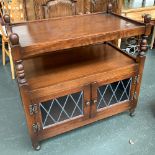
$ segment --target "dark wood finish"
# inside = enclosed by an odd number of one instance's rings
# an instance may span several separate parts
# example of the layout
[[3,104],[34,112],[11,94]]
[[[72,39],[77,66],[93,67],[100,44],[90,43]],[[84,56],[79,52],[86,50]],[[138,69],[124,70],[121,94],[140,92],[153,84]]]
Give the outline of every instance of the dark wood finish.
[[108,108],[104,110],[104,113],[98,113],[95,117],[91,118],[88,119],[83,121],[83,120],[80,119],[82,118],[77,119],[76,121],[72,120],[67,123],[61,124],[52,128],[52,130],[49,128],[45,129],[43,133],[42,131],[38,136],[39,141],[41,141],[51,137],[53,137],[60,134],[64,133],[83,126],[103,119],[120,113],[126,111],[130,109],[131,103],[129,102],[124,102],[126,103],[121,103],[117,105],[115,105],[110,108]]
[[[31,56],[43,53],[48,52],[75,47],[82,46],[112,40],[119,38],[127,37],[145,33],[145,24],[136,22],[133,22],[133,20],[126,19],[120,16],[119,17],[113,14],[101,13],[96,13],[98,14],[83,15],[70,17],[66,17],[54,19],[38,21],[22,23],[20,24],[16,24],[11,27],[13,33],[17,33],[20,39],[19,40],[23,53],[22,55],[24,59]],[[105,24],[100,23],[104,23],[104,21],[110,21]]]
[[[26,74],[26,78],[32,89],[37,89],[41,88],[46,87],[49,85],[54,85],[68,81],[72,81],[79,78],[92,76],[101,72],[103,73],[107,71],[115,71],[126,68],[127,70],[127,67],[131,69],[135,67],[136,66],[135,61],[128,57],[122,54],[110,46],[105,44],[98,45],[72,49],[70,50],[63,51],[60,53],[56,53],[52,54],[44,55],[41,57],[31,58],[24,62],[24,66]],[[119,63],[121,58],[122,62],[123,63]],[[85,79],[85,82],[89,80]],[[47,83],[44,81],[48,81]]]
[[[149,25],[149,17],[145,16],[145,24],[136,22],[112,13],[112,6],[111,3],[108,7],[107,13],[102,13],[61,18],[16,24],[12,25],[5,19],[8,35],[9,33],[13,57],[16,67],[17,78],[24,107],[27,122],[33,146],[36,150],[40,149],[39,141],[51,137],[96,121],[119,113],[128,110],[133,112],[137,104],[143,70],[145,59],[145,53],[147,49],[147,43],[146,36],[150,33],[151,29]],[[41,104],[48,104],[45,102],[54,102],[57,98],[80,91],[84,91],[84,100],[82,100],[82,114],[75,117],[69,117],[67,120],[54,123],[51,126],[45,127],[42,122],[43,119],[40,107]],[[97,110],[97,88],[100,86],[123,80],[131,77],[133,80],[130,91],[131,95],[129,99],[110,106],[106,107],[101,110]],[[133,35],[142,35],[142,40],[140,44],[140,51],[138,56],[131,56],[109,43],[103,43],[107,41]],[[52,111],[52,113],[56,113],[58,111]]]

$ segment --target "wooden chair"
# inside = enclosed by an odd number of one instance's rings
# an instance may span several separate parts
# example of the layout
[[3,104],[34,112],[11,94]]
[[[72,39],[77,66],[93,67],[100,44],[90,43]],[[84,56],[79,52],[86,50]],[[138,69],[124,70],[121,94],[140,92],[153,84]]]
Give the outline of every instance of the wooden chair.
[[[0,11],[0,15],[1,21],[0,26],[0,30],[2,38],[2,62],[4,66],[6,63],[6,55],[9,57],[11,70],[12,79],[15,79],[14,66],[12,56],[11,49],[9,43],[9,39],[6,32],[4,24],[2,8],[1,6]],[[0,5],[2,6],[1,3]]]
[[102,12],[107,10],[107,6],[109,2],[112,3],[113,7],[113,12],[120,14],[121,12],[121,3],[122,5],[121,0],[90,0],[90,6],[91,4],[90,9],[90,11],[93,12]]
[[42,6],[44,14],[43,13],[44,18],[50,18],[57,17],[68,16],[75,15],[76,13],[76,0],[50,0],[52,1],[48,1],[45,5]]

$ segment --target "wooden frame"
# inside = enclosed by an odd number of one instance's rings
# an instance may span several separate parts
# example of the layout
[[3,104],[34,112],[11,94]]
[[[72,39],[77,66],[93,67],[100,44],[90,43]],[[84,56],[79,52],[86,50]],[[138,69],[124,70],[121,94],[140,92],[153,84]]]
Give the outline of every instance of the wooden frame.
[[[106,13],[101,13],[85,15],[81,15],[70,17],[59,18],[37,21],[15,24],[8,23],[9,16],[5,16],[4,20],[9,25],[6,25],[13,53],[13,58],[16,65],[17,80],[18,82],[29,131],[34,149],[39,150],[40,148],[39,141],[46,139],[96,121],[119,113],[128,110],[130,110],[132,116],[137,104],[145,59],[145,53],[147,50],[147,35],[149,35],[151,30],[150,23],[150,16],[145,15],[145,24],[121,16],[116,14],[112,13],[112,6],[110,3]],[[44,129],[41,122],[41,115],[40,102],[45,102],[51,100],[55,100],[59,97],[76,92],[84,89],[84,117],[78,116],[75,118],[70,118],[66,121]],[[100,111],[96,111],[97,97],[97,91],[98,86],[112,83],[127,78],[131,78],[134,80],[131,84],[131,97],[127,100],[115,104],[104,109],[104,112]],[[134,35],[142,35],[142,39],[139,52],[137,56],[132,56],[124,52],[110,43],[105,42],[111,40]],[[30,31],[25,31],[23,38],[22,36],[21,27]],[[63,27],[63,29],[60,33],[55,25]],[[41,37],[37,37],[38,27],[41,32]],[[104,20],[109,21],[103,24]],[[51,109],[51,107],[48,112],[48,117]],[[61,106],[61,111],[65,108]],[[52,107],[51,101],[49,106]],[[51,113],[55,114],[56,110]],[[120,21],[122,26],[120,28]],[[94,19],[92,23],[92,18]]]

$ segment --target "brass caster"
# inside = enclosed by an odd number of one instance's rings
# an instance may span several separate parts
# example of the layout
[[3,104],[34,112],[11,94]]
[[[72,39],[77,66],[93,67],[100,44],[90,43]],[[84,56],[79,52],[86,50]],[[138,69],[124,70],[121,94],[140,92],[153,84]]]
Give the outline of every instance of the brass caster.
[[37,151],[39,151],[41,148],[41,146],[39,145],[34,149]]
[[39,151],[41,149],[41,145],[37,144],[35,144],[34,146],[33,144],[33,149],[37,151]]
[[136,113],[135,110],[130,110],[130,116],[133,117],[137,114]]

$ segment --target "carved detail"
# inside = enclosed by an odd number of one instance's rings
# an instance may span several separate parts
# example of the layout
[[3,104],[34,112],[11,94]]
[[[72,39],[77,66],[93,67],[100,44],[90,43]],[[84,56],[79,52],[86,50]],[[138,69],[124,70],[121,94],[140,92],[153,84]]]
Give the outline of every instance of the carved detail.
[[146,35],[143,35],[142,38],[140,45],[140,51],[139,55],[141,56],[145,56],[146,51],[148,50],[147,37]]
[[18,82],[19,84],[23,85],[27,84],[27,82],[25,78],[24,67],[22,62],[24,62],[22,60],[18,60],[17,62],[16,60],[16,71]]
[[18,45],[19,43],[19,37],[16,33],[12,33],[11,35],[10,33],[9,40],[10,40],[12,45]]
[[10,24],[10,16],[7,14],[6,13],[3,17],[4,21],[6,24]]
[[[140,43],[140,49],[139,56],[145,56],[145,54],[148,49],[148,45],[147,40],[148,36],[144,35],[142,35],[142,39]],[[149,14],[145,14],[142,16],[144,20],[145,25],[146,24],[150,24],[151,20],[151,15]]]

